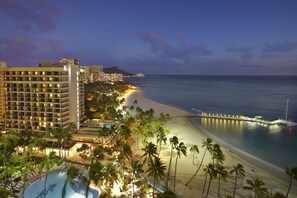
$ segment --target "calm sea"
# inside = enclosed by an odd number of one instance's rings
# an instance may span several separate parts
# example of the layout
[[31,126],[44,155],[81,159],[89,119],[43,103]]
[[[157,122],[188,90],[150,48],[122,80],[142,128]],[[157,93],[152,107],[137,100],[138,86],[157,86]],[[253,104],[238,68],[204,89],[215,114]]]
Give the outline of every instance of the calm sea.
[[[189,112],[195,113],[197,110],[205,112],[225,114],[253,116],[260,115],[268,120],[272,120],[285,117],[286,100],[289,100],[289,105],[288,118],[297,122],[297,77],[291,77],[275,76],[271,77],[253,76],[180,76],[151,75],[144,78],[127,78],[126,80],[132,82],[143,90],[146,96],[156,101],[180,108]],[[297,166],[297,127],[265,126],[258,124],[246,122],[217,120],[218,119],[199,119],[198,121],[203,128],[222,140],[246,152],[281,168],[288,167]]]

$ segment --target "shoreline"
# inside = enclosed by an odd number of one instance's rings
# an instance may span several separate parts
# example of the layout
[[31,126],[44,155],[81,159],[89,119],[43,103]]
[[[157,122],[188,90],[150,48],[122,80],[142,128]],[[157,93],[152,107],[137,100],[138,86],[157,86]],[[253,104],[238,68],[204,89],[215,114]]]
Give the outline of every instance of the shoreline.
[[[242,163],[244,165],[246,173],[246,179],[250,179],[253,177],[257,177],[268,183],[267,187],[285,194],[288,186],[289,177],[285,175],[281,168],[275,167],[271,164],[233,146],[197,126],[190,117],[193,114],[169,105],[160,103],[146,97],[143,91],[140,88],[136,87],[125,96],[125,105],[127,106],[132,104],[135,99],[139,102],[136,104],[144,109],[154,108],[156,117],[161,113],[168,113],[172,116],[169,119],[167,128],[169,128],[171,132],[168,137],[175,135],[177,135],[181,141],[183,141],[188,145],[198,144],[200,151],[199,157],[196,157],[197,160],[201,159],[202,148],[201,145],[201,140],[206,137],[210,137],[216,142],[220,144],[226,156],[226,161],[224,165],[229,168],[238,163]],[[194,171],[195,167],[191,166],[192,155],[188,153],[188,157],[181,157],[179,164],[178,172],[183,171],[176,176],[179,180],[177,184],[177,194],[188,195],[184,197],[194,197],[203,190],[194,187],[190,190],[185,188],[184,184]],[[162,147],[162,160],[164,160],[167,166],[168,155],[169,149]],[[232,192],[233,182],[232,184],[232,178],[226,186],[225,194]],[[237,193],[244,197],[249,195],[249,192],[239,189]],[[198,177],[198,181],[192,182],[203,186],[204,177],[202,175],[202,180]],[[297,195],[297,189],[292,186],[292,189],[289,195]],[[243,187],[243,180],[239,186]],[[206,165],[207,159],[206,162],[202,165]],[[211,159],[207,160],[211,162]],[[201,170],[199,174],[202,174]]]
[[[287,183],[288,178],[285,173],[284,169],[282,169],[279,167],[273,164],[259,158],[245,151],[230,144],[214,135],[209,131],[208,131],[201,126],[200,125],[197,121],[192,118],[188,118],[189,122],[196,127],[203,133],[207,136],[211,138],[216,142],[220,144],[223,147],[228,149],[229,154],[234,154],[241,158],[243,158],[248,162],[254,164],[251,166],[255,166],[262,169],[267,168],[270,170],[266,171],[268,170],[264,170],[278,179],[285,183]],[[198,123],[193,123],[196,122]]]

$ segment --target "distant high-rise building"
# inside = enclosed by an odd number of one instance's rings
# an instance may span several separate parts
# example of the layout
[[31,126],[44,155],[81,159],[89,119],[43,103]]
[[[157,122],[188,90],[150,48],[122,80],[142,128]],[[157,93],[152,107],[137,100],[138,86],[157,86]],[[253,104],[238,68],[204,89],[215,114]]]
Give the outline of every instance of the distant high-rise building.
[[106,82],[110,82],[123,81],[123,76],[122,74],[114,73],[110,74],[102,73],[99,76],[98,81]]
[[82,66],[84,70],[85,68],[86,79],[86,83],[91,83],[99,81],[99,77],[103,72],[103,66]]
[[12,67],[8,68],[4,67],[0,67],[0,89],[2,86],[4,91],[0,97],[0,101],[4,102],[4,108],[0,109],[3,116],[4,124],[5,129],[13,129],[18,131],[22,130],[45,131],[51,128],[65,127],[72,123],[74,123],[79,129],[79,122],[84,116],[84,70],[80,67],[78,59],[72,58],[62,58],[56,63],[43,62],[39,64],[39,67]]

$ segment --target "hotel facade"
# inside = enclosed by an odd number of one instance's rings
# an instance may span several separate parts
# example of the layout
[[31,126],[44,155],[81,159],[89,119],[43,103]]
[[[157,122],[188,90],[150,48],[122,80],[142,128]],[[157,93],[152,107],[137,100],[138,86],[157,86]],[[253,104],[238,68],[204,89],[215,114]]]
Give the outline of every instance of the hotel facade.
[[79,130],[80,121],[84,118],[84,84],[85,74],[84,70],[80,67],[79,60],[74,58],[62,58],[56,63],[52,63],[48,62],[40,63],[38,67],[7,67],[3,64],[0,65],[0,109],[1,119],[4,124],[4,130],[12,129],[18,131],[28,130],[37,131],[46,131],[51,128],[66,127],[73,122]]

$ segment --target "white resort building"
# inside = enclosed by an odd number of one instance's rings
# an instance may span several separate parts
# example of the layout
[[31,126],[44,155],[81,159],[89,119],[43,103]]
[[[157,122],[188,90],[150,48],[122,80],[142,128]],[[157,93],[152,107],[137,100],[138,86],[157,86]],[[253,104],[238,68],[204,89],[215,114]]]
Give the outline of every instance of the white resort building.
[[38,131],[45,131],[50,128],[65,127],[73,122],[79,129],[79,123],[84,117],[84,81],[85,75],[84,71],[80,66],[79,60],[74,58],[62,58],[56,63],[45,62],[40,63],[38,67],[7,67],[1,62],[0,67],[0,118],[4,124],[4,130],[13,129],[17,131],[27,130]]

